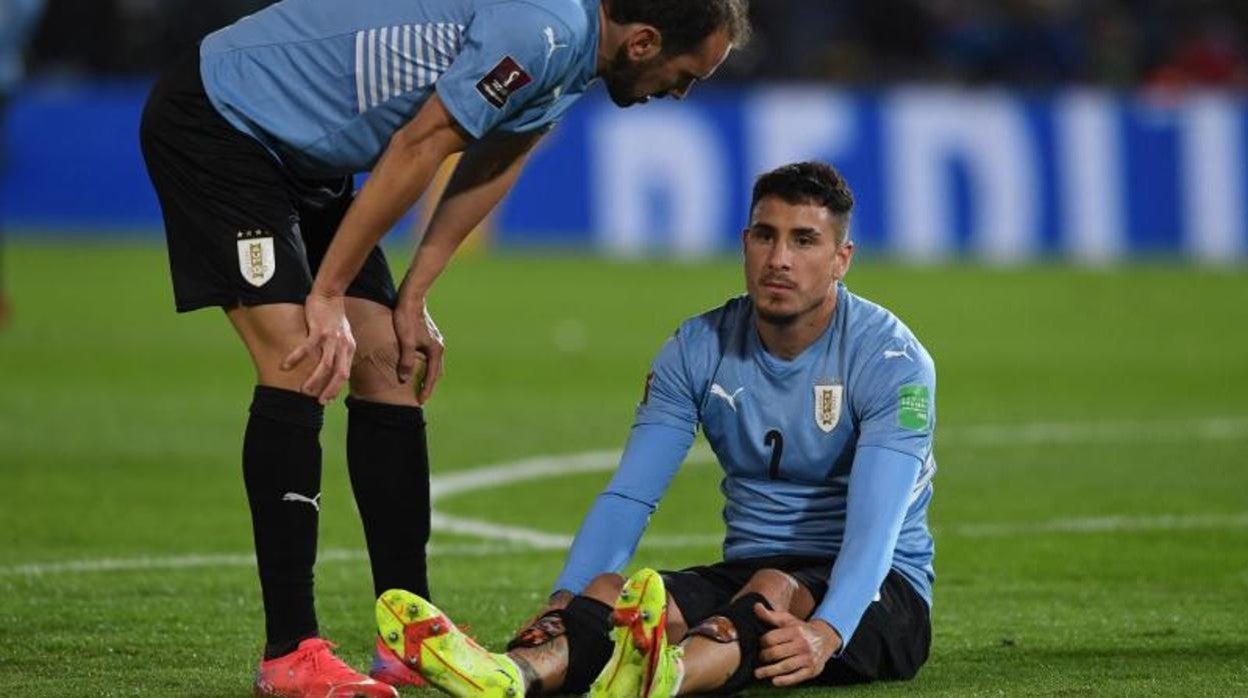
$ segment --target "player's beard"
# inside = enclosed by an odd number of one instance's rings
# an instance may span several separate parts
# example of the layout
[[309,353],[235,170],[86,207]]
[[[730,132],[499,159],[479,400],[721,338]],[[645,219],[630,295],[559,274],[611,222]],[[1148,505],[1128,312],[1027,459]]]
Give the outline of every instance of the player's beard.
[[815,314],[828,298],[822,297],[811,301],[804,306],[796,309],[776,312],[765,308],[756,300],[754,304],[757,317],[760,321],[778,328],[789,327],[804,318]]
[[637,86],[644,72],[663,59],[659,57],[642,62],[631,61],[628,57],[625,47],[619,47],[603,77],[610,99],[619,107],[628,107],[643,101],[647,95],[638,95]]

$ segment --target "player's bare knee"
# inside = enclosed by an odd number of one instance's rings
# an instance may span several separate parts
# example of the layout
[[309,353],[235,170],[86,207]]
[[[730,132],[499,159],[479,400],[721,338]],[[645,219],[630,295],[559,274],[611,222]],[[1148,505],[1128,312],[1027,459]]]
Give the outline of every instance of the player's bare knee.
[[396,369],[399,355],[397,344],[389,341],[358,346],[352,364],[349,382],[351,395],[357,399],[390,404],[417,404],[412,388],[399,382]]
[[791,600],[799,588],[799,583],[793,576],[780,570],[767,568],[757,571],[744,586],[738,596],[743,596],[750,593],[758,593],[767,599],[774,608],[788,608]]
[[227,310],[227,315],[244,344],[254,364],[258,384],[287,390],[298,391],[316,367],[319,356],[307,357],[299,364],[288,370],[282,368],[285,358],[301,344],[305,336],[305,329],[302,306],[291,304],[275,304],[250,307],[241,306]]
[[626,580],[621,575],[613,573],[605,573],[597,576],[587,585],[581,595],[588,597],[609,605],[613,605],[618,597]]

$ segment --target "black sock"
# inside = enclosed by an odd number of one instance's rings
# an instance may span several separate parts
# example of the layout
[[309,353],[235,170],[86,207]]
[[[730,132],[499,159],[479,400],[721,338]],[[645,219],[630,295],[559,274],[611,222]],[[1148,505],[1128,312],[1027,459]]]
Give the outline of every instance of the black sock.
[[265,659],[271,659],[295,649],[300,641],[318,634],[313,597],[313,568],[316,556],[321,482],[321,454],[319,435],[323,419],[323,409],[316,399],[297,392],[257,385],[254,394],[243,446],[244,481],[251,511],[256,554],[265,613],[266,638]]
[[430,533],[430,478],[424,416],[422,408],[371,402],[348,397],[346,401],[349,410],[347,445],[348,471],[357,506],[363,523],[377,596],[392,588],[405,589],[429,599],[426,559],[426,548]]

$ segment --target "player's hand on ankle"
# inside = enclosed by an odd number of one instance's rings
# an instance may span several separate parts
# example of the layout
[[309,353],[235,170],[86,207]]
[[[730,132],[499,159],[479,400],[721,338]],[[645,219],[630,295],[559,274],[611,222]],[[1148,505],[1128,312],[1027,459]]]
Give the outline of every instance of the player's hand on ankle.
[[397,369],[397,378],[402,383],[412,383],[418,402],[423,405],[428,401],[442,372],[442,359],[444,351],[443,337],[428,311],[424,297],[416,298],[401,294],[399,303],[394,313],[394,329],[399,343],[400,353]]
[[304,306],[308,334],[305,340],[286,357],[281,366],[283,370],[291,370],[310,357],[318,362],[300,389],[303,393],[317,397],[321,404],[327,404],[335,398],[349,377],[356,344],[345,311],[343,296],[329,296],[313,293],[306,298]]
[[770,680],[774,686],[791,686],[807,681],[820,675],[829,659],[840,649],[842,641],[836,630],[822,620],[806,622],[786,611],[771,611],[761,604],[755,604],[755,612],[759,618],[775,628],[761,636],[759,658],[762,664],[755,672],[755,678],[762,680]]

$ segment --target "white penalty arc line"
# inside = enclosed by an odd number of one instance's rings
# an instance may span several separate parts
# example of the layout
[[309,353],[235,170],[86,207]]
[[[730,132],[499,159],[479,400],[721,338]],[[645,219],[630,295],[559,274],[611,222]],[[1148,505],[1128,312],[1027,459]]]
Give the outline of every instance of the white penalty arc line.
[[[1233,417],[1164,421],[990,425],[945,430],[939,437],[941,443],[968,446],[1025,445],[1039,443],[1111,443],[1127,441],[1218,441],[1248,438],[1248,417]],[[1248,512],[1211,514],[1067,518],[1026,523],[968,523],[936,528],[936,535],[972,538],[1005,537],[1043,533],[1093,533],[1180,530],[1218,530],[1248,528]],[[609,471],[618,464],[619,450],[598,450],[559,456],[539,456],[461,471],[434,478],[430,486],[433,503],[451,496],[532,480]],[[444,533],[473,536],[489,542],[474,544],[432,544],[429,551],[431,557],[480,557],[568,550],[573,536],[449,515],[433,510],[433,528]],[[88,559],[0,566],[0,577],[124,571],[243,567],[255,566],[254,553],[225,553]],[[641,549],[708,548],[722,544],[722,534],[670,536],[654,535],[642,538]],[[334,548],[318,552],[318,563],[363,562],[368,558],[364,550]],[[691,451],[687,460],[691,465],[714,462],[713,453],[702,444]]]

